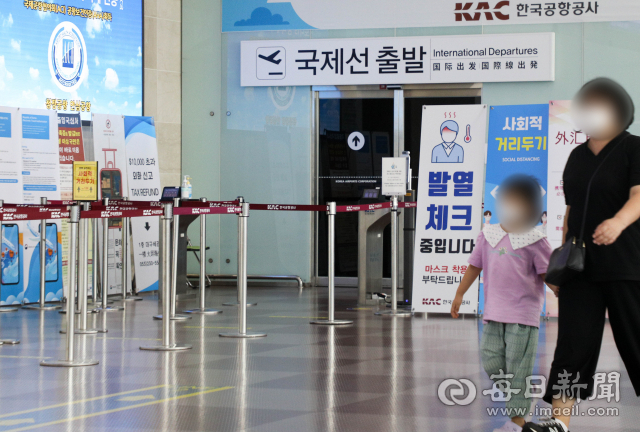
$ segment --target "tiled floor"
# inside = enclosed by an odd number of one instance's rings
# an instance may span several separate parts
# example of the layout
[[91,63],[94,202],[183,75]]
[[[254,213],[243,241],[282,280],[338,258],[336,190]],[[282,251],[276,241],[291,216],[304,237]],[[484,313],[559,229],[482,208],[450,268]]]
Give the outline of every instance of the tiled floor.
[[[29,430],[58,431],[258,431],[262,432],[491,431],[505,420],[488,415],[487,407],[500,406],[481,393],[492,385],[480,365],[478,348],[482,325],[476,318],[454,320],[441,316],[394,318],[373,316],[373,309],[345,310],[355,305],[356,292],[352,289],[339,289],[336,318],[355,319],[355,325],[337,328],[309,325],[310,318],[326,316],[326,289],[307,289],[301,294],[293,287],[275,288],[249,288],[249,298],[260,304],[247,310],[250,330],[268,332],[267,338],[252,340],[222,339],[217,335],[237,325],[235,308],[224,308],[224,314],[213,316],[194,316],[191,320],[171,323],[178,342],[194,344],[192,351],[176,353],[140,351],[139,345],[159,343],[161,323],[150,318],[159,310],[156,296],[148,294],[142,302],[126,303],[126,311],[91,315],[88,323],[107,326],[109,333],[76,337],[79,355],[99,359],[100,365],[80,369],[46,368],[39,366],[39,359],[63,357],[64,336],[59,333],[64,317],[55,312],[22,311],[0,315],[0,337],[19,337],[22,344],[0,346],[0,432]],[[583,413],[589,407],[619,408],[617,417],[578,416],[572,425],[573,432],[637,431],[640,420],[639,405],[607,327],[599,371],[621,371],[621,402],[592,401],[583,403]],[[468,378],[478,387],[478,396],[469,406],[448,407],[437,398],[438,385],[446,378]],[[547,373],[555,344],[557,325],[552,321],[542,324],[537,372]],[[208,293],[208,306],[215,307],[236,297],[231,287],[217,287]],[[195,307],[195,299],[178,303],[179,310]]]

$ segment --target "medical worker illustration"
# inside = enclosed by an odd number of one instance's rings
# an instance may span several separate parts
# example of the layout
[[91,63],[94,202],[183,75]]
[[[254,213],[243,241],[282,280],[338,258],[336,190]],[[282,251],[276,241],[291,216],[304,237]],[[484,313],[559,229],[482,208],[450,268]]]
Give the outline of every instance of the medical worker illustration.
[[450,120],[445,120],[440,127],[440,131],[443,142],[435,146],[432,151],[432,163],[464,163],[464,151],[463,147],[455,142],[458,135],[459,129],[457,122]]

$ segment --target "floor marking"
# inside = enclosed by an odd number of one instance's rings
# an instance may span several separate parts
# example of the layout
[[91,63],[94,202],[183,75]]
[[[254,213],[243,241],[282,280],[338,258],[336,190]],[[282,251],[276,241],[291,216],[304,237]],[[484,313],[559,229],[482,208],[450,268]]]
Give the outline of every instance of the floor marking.
[[[18,432],[59,424],[71,422],[76,420],[80,420],[127,410],[149,406],[171,401],[178,400],[201,395],[222,391],[235,388],[231,386],[226,387],[216,388],[213,389],[182,395],[151,401],[129,406],[112,409],[78,416],[44,423],[7,430],[2,432]],[[164,387],[167,385],[163,385],[159,387]]]
[[24,359],[48,359],[53,357],[37,356],[20,356],[4,355],[0,355],[0,358],[5,358]]
[[328,317],[318,317],[300,316],[269,316],[269,318],[285,318],[304,319],[328,319]]
[[156,398],[152,395],[142,395],[138,396],[128,396],[117,399],[117,401],[131,402],[135,401],[144,400],[149,400],[149,399],[153,400]]
[[154,386],[140,389],[111,394],[104,395],[86,399],[82,399],[74,401],[57,404],[43,407],[35,408],[17,412],[5,414],[0,415],[0,418],[5,418],[34,412],[43,411],[49,409],[53,409],[85,402],[89,402],[102,399],[145,391],[150,390],[166,387],[169,385],[164,384],[162,385]]
[[[205,327],[199,326],[185,326],[182,328],[195,329],[236,329],[239,327],[235,326],[231,327],[215,326],[203,326]],[[251,329],[249,326],[247,329]]]
[[12,426],[19,425],[27,423],[35,423],[35,421],[32,417],[27,419],[23,418],[23,419],[0,420],[0,426]]

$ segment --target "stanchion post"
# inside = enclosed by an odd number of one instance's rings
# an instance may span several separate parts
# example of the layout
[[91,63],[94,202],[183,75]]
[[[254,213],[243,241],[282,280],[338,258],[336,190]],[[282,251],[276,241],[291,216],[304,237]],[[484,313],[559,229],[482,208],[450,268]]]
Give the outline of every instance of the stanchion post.
[[327,214],[328,216],[328,319],[318,320],[311,321],[311,324],[324,325],[345,325],[352,324],[354,321],[344,320],[335,320],[335,226],[336,206],[336,202],[329,202]]
[[[46,219],[40,220],[40,240],[39,245],[40,249],[39,253],[40,263],[40,294],[39,303],[24,306],[25,309],[32,310],[51,310],[60,309],[61,305],[45,304],[46,294],[46,253],[47,249],[46,242],[46,228],[47,224]],[[46,197],[41,197],[41,205],[47,205],[48,201]],[[54,246],[57,248],[57,240]],[[59,255],[57,259],[60,259]]]
[[[178,249],[179,239],[179,226],[180,216],[172,212],[172,227],[171,236],[167,237],[167,241],[171,243],[170,267],[171,271],[170,290],[170,314],[169,316],[171,320],[181,320],[192,319],[191,316],[176,314],[177,292],[177,279],[178,259],[179,247]],[[180,206],[180,198],[174,198],[173,207],[171,208],[176,208]],[[158,320],[162,320],[164,315],[157,315],[152,318]]]
[[239,238],[238,265],[238,281],[237,283],[239,295],[238,300],[238,333],[220,333],[220,337],[235,338],[252,338],[267,337],[266,333],[247,333],[247,316],[246,316],[247,302],[247,235],[249,212],[249,203],[243,201],[242,206],[242,210],[239,216],[239,227],[238,234]]
[[400,311],[397,306],[398,294],[397,296],[398,284],[398,240],[399,236],[398,229],[398,199],[396,195],[391,198],[391,280],[391,309],[382,311],[375,312],[375,315],[379,315],[400,316],[404,317],[411,316],[411,311],[402,309]]
[[[124,310],[124,307],[118,306],[113,307],[108,305],[108,292],[109,288],[108,281],[108,262],[109,240],[109,219],[107,218],[102,219],[103,238],[102,249],[101,272],[101,306],[95,310],[102,311],[117,311]],[[109,198],[103,198],[103,204],[105,207],[109,205]]]
[[[80,217],[78,227],[78,271],[78,308],[80,311],[80,323],[75,333],[78,334],[96,334],[99,330],[87,328],[87,314],[94,312],[88,309],[88,241],[88,219],[82,217],[82,212],[80,212]],[[81,208],[86,211],[90,207],[89,203],[82,203]],[[67,330],[61,330],[61,334],[67,332]]]
[[[241,293],[238,289],[237,296],[237,301],[223,303],[223,306],[237,306],[242,303],[240,303],[240,297]],[[239,266],[240,259],[241,241],[241,237],[239,233],[238,238],[238,264]],[[237,199],[239,206],[242,206],[245,201],[243,196],[238,196]],[[247,303],[245,297],[245,302],[247,307],[256,306],[258,303]],[[238,218],[238,229],[240,233],[241,218]],[[239,287],[240,274],[237,275],[238,285]]]
[[[199,299],[199,308],[185,311],[185,313],[196,314],[205,314],[212,315],[222,313],[222,311],[217,309],[206,308],[206,296],[205,296],[206,280],[206,214],[200,214],[200,266]],[[201,198],[200,202],[207,202],[207,198]]]
[[[128,296],[127,290],[131,276],[129,265],[129,259],[130,255],[129,250],[129,240],[130,234],[129,230],[130,224],[130,217],[123,217],[122,220],[122,275],[123,290],[122,299],[124,301],[139,301],[144,300],[141,298],[132,294]],[[128,201],[128,197],[123,197],[122,201]]]
[[[162,235],[163,239],[161,252],[162,268],[162,304],[163,308],[162,321],[162,345],[156,346],[141,346],[140,350],[161,351],[179,351],[191,349],[192,345],[179,345],[172,341],[170,325],[170,321],[171,297],[170,293],[171,289],[171,268],[170,264],[171,254],[171,242],[170,242],[172,226],[173,207],[171,203],[163,204],[164,210],[164,214],[162,218]],[[178,227],[174,225],[173,229],[178,231]],[[172,246],[177,248],[177,243]]]
[[76,249],[78,245],[78,227],[80,216],[80,210],[78,205],[70,206],[69,235],[69,288],[66,306],[67,329],[66,346],[66,358],[63,360],[45,360],[40,363],[41,366],[62,367],[72,367],[98,365],[98,360],[75,360],[74,353],[74,345],[75,301],[75,294],[77,286],[77,272],[76,268],[77,258],[77,254]]
[[99,246],[98,235],[98,223],[99,219],[95,218],[91,219],[92,233],[92,279],[92,304],[97,305],[98,301],[98,297],[97,293],[98,289],[98,267],[99,269],[98,260],[98,250]]

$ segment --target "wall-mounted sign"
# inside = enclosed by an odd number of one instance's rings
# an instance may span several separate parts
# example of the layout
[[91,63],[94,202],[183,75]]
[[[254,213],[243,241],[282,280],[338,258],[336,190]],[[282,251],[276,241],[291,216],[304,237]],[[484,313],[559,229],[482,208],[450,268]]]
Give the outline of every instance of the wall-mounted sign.
[[360,0],[273,0],[251,1],[223,0],[222,5],[223,32],[276,30],[283,31],[317,29],[369,29],[456,26],[507,25],[618,21],[640,20],[640,3],[636,0],[589,0],[566,2],[562,1],[492,0],[487,1],[469,0],[370,0],[365,4]]
[[98,198],[98,162],[94,161],[73,161],[73,199],[77,201],[96,201]]
[[444,83],[539,81],[553,81],[555,77],[555,33],[537,33],[533,34],[501,34],[425,37],[277,40],[264,40],[242,41],[241,46],[241,86],[287,86]]
[[405,196],[407,189],[407,159],[404,157],[392,158],[394,157],[384,157],[382,160],[382,196]]

